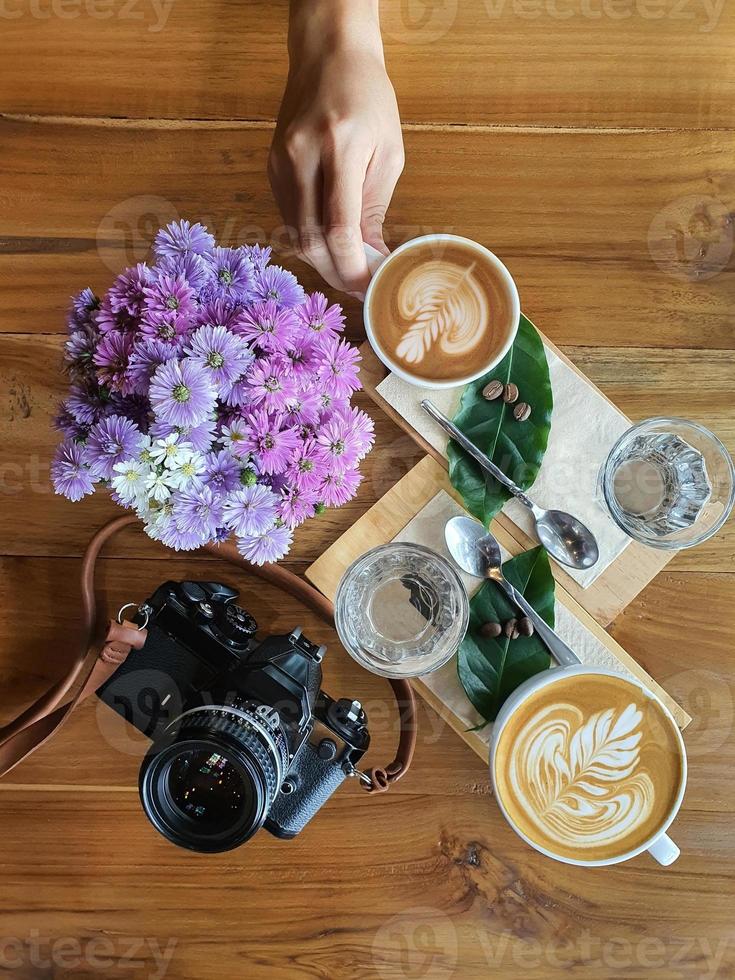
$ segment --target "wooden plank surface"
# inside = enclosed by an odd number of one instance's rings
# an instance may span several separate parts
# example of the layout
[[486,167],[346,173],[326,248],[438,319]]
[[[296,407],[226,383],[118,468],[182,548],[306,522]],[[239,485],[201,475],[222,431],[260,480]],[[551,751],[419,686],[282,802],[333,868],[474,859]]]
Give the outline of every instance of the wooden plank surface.
[[[696,718],[686,731],[691,778],[676,832],[683,858],[666,871],[644,857],[614,870],[580,871],[535,856],[506,826],[489,796],[486,768],[441,719],[422,704],[415,768],[388,796],[370,799],[350,785],[334,796],[301,837],[287,844],[262,833],[241,850],[211,859],[177,851],[160,840],[141,815],[135,786],[141,746],[93,704],[84,707],[58,738],[0,784],[0,968],[15,980],[61,977],[288,980],[476,980],[480,977],[678,980],[735,976],[733,789],[735,539],[731,522],[714,541],[680,556],[613,622],[611,633]],[[735,283],[731,217],[735,210],[732,49],[735,6],[674,1],[624,8],[625,0],[591,1],[558,18],[563,5],[477,0],[383,0],[387,55],[406,124],[407,169],[388,218],[392,244],[423,231],[456,231],[487,242],[505,259],[519,282],[524,308],[587,375],[633,419],[669,411],[710,424],[735,451],[732,399]],[[101,498],[74,506],[50,494],[46,478],[54,440],[48,423],[64,383],[56,371],[68,296],[87,282],[101,290],[123,265],[144,257],[156,226],[178,215],[205,220],[222,240],[285,241],[265,175],[265,161],[283,80],[286,0],[177,0],[159,32],[152,0],[6,0],[0,7],[3,67],[0,100],[0,714],[10,718],[64,668],[66,644],[78,630],[77,560],[90,529],[115,510]],[[329,692],[360,695],[370,711],[377,763],[392,749],[396,730],[387,687],[336,650],[334,635],[292,603],[237,574],[234,583],[248,588],[264,627],[283,631],[298,622],[331,646],[324,683]],[[289,562],[301,572],[420,459],[420,448],[362,398],[376,417],[378,442],[356,502],[302,529]],[[108,609],[153,587],[167,576],[223,574],[216,563],[170,554],[131,531],[101,566],[101,596]],[[359,307],[348,301],[348,334],[361,337]],[[286,256],[311,289],[318,279]]]
[[[425,131],[406,134],[408,164],[391,210],[387,234],[392,245],[423,232],[457,232],[487,244],[505,261],[516,279],[526,314],[559,346],[587,346],[735,349],[732,315],[735,275],[732,215],[735,211],[735,136],[731,131],[626,133],[517,131],[481,133],[460,128],[457,132]],[[203,220],[225,241],[259,238],[281,249],[286,238],[268,187],[265,168],[270,133],[231,124],[74,124],[62,121],[0,122],[3,174],[0,280],[4,297],[0,331],[60,332],[70,293],[87,283],[101,290],[120,267],[145,257],[156,228],[177,215]],[[359,321],[359,307],[351,299],[347,305],[356,332]],[[318,285],[313,273],[304,273],[307,286]]]
[[[714,128],[733,125],[735,98],[730,49],[735,11],[725,0],[484,0],[396,1],[381,4],[386,54],[405,122],[498,125]],[[270,120],[276,116],[286,71],[285,40],[288,0],[157,0],[6,0],[2,21],[5,81],[2,108],[6,112],[67,115]]]

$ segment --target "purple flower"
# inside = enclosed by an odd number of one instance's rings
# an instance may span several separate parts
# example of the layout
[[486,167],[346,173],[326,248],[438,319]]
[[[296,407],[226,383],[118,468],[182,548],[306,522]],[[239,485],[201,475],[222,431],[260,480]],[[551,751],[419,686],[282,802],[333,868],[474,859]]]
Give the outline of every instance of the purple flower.
[[295,528],[314,515],[316,506],[320,499],[315,489],[304,489],[293,487],[285,490],[278,508],[278,515],[287,526]]
[[251,296],[254,277],[253,268],[245,250],[241,248],[234,248],[215,247],[209,259],[209,263],[213,272],[213,276],[205,291],[207,299],[226,299],[238,302],[244,302]]
[[180,316],[174,312],[161,313],[148,311],[143,317],[140,323],[140,333],[146,337],[180,346],[190,335],[192,327],[192,323],[190,319]]
[[153,275],[150,269],[143,262],[135,266],[127,269],[121,274],[117,278],[107,294],[111,311],[116,314],[123,312],[133,317],[139,316],[145,307],[146,295],[145,291],[152,281]]
[[242,338],[230,332],[223,326],[209,326],[205,325],[198,328],[191,338],[190,345],[186,351],[192,361],[200,365],[208,374],[215,388],[221,396],[227,393],[235,382],[245,371],[253,359],[253,355]]
[[293,531],[285,526],[275,526],[259,534],[238,539],[238,549],[245,558],[254,564],[261,565],[277,561],[287,553],[293,540]]
[[51,474],[55,491],[73,501],[78,501],[84,496],[94,492],[94,486],[86,460],[85,447],[69,439],[58,447],[51,469]]
[[215,243],[214,237],[199,223],[192,224],[186,220],[170,223],[165,229],[161,229],[156,236],[153,247],[155,254],[160,258],[176,257],[183,254],[192,253],[199,255],[206,255],[213,250]]
[[321,364],[319,370],[319,379],[326,390],[339,397],[349,398],[353,391],[359,390],[362,386],[358,378],[358,363],[362,359],[357,349],[345,341],[334,338],[327,338],[321,346]]
[[285,351],[294,337],[298,323],[293,312],[286,308],[281,309],[273,299],[257,304],[242,313],[238,325],[235,330],[261,350],[267,352]]
[[217,492],[224,495],[229,494],[239,489],[241,485],[240,477],[241,465],[225,448],[217,452],[210,452],[205,456],[206,469],[200,478],[204,484],[210,486]]
[[285,370],[283,362],[276,358],[257,360],[248,372],[246,380],[249,386],[251,403],[272,412],[282,411],[286,408],[287,404],[296,394],[296,387],[293,380]]
[[288,399],[287,408],[287,419],[289,424],[310,426],[317,425],[320,419],[321,403],[318,391],[306,388],[302,390],[298,390]]
[[145,288],[147,315],[153,314],[166,315],[180,319],[189,320],[195,312],[194,291],[182,275],[173,276],[163,273],[149,286]]
[[100,307],[100,300],[92,290],[88,287],[84,289],[72,299],[72,307],[68,319],[70,330],[79,329],[86,326],[94,326],[94,315]]
[[143,430],[147,430],[151,417],[150,404],[147,397],[139,394],[122,395],[114,391],[110,396],[106,414],[114,414],[126,416]]
[[191,551],[200,548],[204,542],[200,533],[196,530],[182,531],[172,517],[158,524],[156,536],[164,545],[176,551]]
[[120,332],[133,333],[137,328],[137,320],[125,310],[121,309],[116,312],[112,308],[109,294],[102,302],[99,308],[94,315],[95,321],[100,333],[105,334],[112,332]]
[[263,247],[258,244],[251,246],[245,246],[247,255],[256,272],[262,272],[270,261],[272,250],[270,246]]
[[222,299],[217,299],[202,305],[197,313],[196,326],[224,327],[229,331],[236,334],[241,333],[240,327],[244,313],[243,307]]
[[356,469],[349,469],[344,471],[336,470],[328,474],[318,491],[318,495],[326,506],[341,506],[355,495],[363,476]]
[[152,378],[149,393],[151,404],[158,419],[176,426],[197,426],[215,409],[216,393],[206,372],[196,363],[187,358],[181,361],[171,360],[158,368]]
[[189,490],[182,490],[175,495],[173,507],[173,516],[180,531],[187,532],[198,532],[200,543],[204,543],[213,537],[223,520],[223,506],[220,497],[210,485],[205,485]]
[[88,427],[79,423],[68,409],[62,404],[57,414],[52,421],[55,428],[63,433],[68,439],[73,440],[86,439],[88,431]]
[[70,389],[70,394],[64,404],[64,408],[80,425],[87,426],[91,425],[95,422],[104,414],[106,405],[101,396],[101,391],[97,385],[92,388],[86,388],[79,385],[73,385]]
[[160,340],[150,339],[145,339],[136,343],[130,355],[128,366],[128,376],[135,391],[147,395],[150,381],[157,368],[176,356],[176,349],[172,344]]
[[286,344],[283,353],[284,361],[288,364],[290,372],[306,380],[308,384],[313,382],[313,376],[320,364],[320,351],[313,337],[302,331],[293,336]]
[[255,484],[237,491],[229,496],[224,506],[224,523],[239,536],[243,536],[262,533],[272,526],[276,517],[277,497],[269,488],[260,484]]
[[130,420],[122,416],[112,415],[95,424],[90,431],[86,446],[86,456],[93,476],[105,479],[112,479],[115,464],[131,458],[136,454],[141,435],[139,428]]
[[127,375],[129,360],[134,344],[134,336],[130,333],[123,333],[119,331],[110,331],[102,337],[93,358],[94,362],[97,367],[97,375],[101,383],[108,385],[113,390],[128,394],[132,389],[131,379]]
[[355,407],[348,406],[338,410],[335,414],[339,416],[348,427],[350,434],[349,438],[356,450],[358,459],[364,458],[370,450],[374,441],[374,422],[366,413]]
[[295,311],[302,325],[308,332],[323,337],[335,337],[344,330],[345,319],[341,307],[335,304],[329,307],[327,297],[319,291],[307,297],[304,303]]
[[91,366],[93,355],[95,351],[97,340],[89,331],[82,328],[71,333],[64,346],[64,358],[74,370],[84,372]]
[[174,278],[181,277],[188,283],[195,292],[200,291],[212,276],[211,269],[203,257],[193,252],[185,252],[162,258],[158,264],[158,269],[163,273]]
[[323,450],[314,439],[307,439],[299,444],[285,472],[290,483],[300,490],[309,490],[314,489],[322,483],[327,471],[327,466]]
[[294,428],[281,428],[282,416],[277,414],[273,416],[261,409],[250,414],[247,419],[249,427],[241,446],[246,452],[252,452],[261,472],[265,474],[273,474],[284,470],[298,445],[299,439]]
[[340,415],[336,415],[320,427],[317,436],[317,441],[329,462],[330,467],[342,470],[353,467],[359,458],[361,444],[351,420]]
[[222,396],[222,400],[225,404],[234,408],[243,409],[252,405],[252,390],[244,377],[234,383],[228,391]]
[[304,302],[305,295],[295,276],[291,273],[279,266],[269,266],[256,273],[254,289],[255,296],[262,301],[272,300],[282,307],[296,307]]

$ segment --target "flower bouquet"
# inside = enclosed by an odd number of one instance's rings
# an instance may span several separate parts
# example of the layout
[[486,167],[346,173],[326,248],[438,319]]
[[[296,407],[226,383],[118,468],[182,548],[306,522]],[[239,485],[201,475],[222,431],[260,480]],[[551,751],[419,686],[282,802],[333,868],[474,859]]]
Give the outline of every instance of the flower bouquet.
[[87,288],[73,300],[64,355],[72,384],[55,424],[65,434],[51,469],[55,491],[77,501],[100,485],[110,490],[115,501],[138,514],[149,536],[175,549],[191,549],[235,535],[241,555],[257,565],[278,560],[288,552],[295,527],[327,507],[341,505],[354,496],[361,479],[357,466],[373,444],[373,421],[349,402],[358,388],[358,351],[339,336],[345,324],[341,309],[319,293],[307,296],[293,274],[270,262],[270,249],[257,246],[219,247],[203,226],[182,221],[159,231],[153,247],[155,261],[124,270],[101,301]]

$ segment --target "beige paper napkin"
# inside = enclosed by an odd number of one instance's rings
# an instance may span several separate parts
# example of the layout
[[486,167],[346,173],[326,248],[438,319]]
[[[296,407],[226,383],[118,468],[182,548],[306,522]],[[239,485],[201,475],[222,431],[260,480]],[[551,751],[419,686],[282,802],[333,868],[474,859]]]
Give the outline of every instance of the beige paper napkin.
[[[425,545],[452,561],[444,539],[444,527],[449,518],[466,513],[445,491],[440,491],[393,540]],[[612,670],[636,681],[635,677],[558,599],[555,605],[555,629],[575,652],[583,663]],[[470,730],[483,721],[466,696],[458,680],[455,658],[438,671],[422,676],[421,680],[450,711]],[[478,579],[459,572],[470,598],[482,584]],[[493,726],[488,725],[477,733],[482,741],[489,744]],[[510,555],[503,549],[503,561]]]
[[[594,532],[600,549],[600,557],[595,566],[586,570],[564,569],[584,588],[589,587],[624,550],[630,541],[597,502],[597,482],[600,469],[613,445],[630,424],[624,415],[601,395],[586,379],[573,370],[546,346],[554,403],[553,419],[547,450],[538,476],[528,495],[543,508],[555,507],[573,513]],[[379,393],[429,444],[446,456],[447,437],[444,432],[420,407],[421,399],[428,398],[450,419],[457,410],[462,389],[427,389],[413,386],[390,374],[376,387]],[[535,538],[531,513],[513,498],[503,507],[503,512],[531,537]]]

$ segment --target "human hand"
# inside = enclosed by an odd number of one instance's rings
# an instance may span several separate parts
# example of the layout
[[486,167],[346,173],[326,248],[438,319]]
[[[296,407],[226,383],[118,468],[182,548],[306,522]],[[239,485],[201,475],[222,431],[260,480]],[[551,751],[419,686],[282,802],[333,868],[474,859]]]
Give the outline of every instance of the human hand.
[[298,254],[316,269],[331,286],[362,297],[369,281],[369,272],[362,244],[363,240],[387,255],[382,232],[383,221],[404,162],[401,126],[395,95],[385,67],[379,26],[377,0],[292,0],[289,33],[290,71],[269,157],[269,175],[275,196]]

